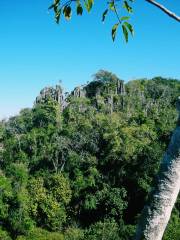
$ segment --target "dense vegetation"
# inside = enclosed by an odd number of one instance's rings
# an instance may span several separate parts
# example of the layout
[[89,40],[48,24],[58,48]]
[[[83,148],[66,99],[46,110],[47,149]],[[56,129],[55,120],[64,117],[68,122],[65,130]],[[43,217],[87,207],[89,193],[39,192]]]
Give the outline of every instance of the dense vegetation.
[[[0,239],[5,240],[15,239],[20,240],[119,240],[129,240],[134,235],[137,219],[147,199],[148,194],[155,181],[155,177],[161,160],[177,120],[177,114],[175,106],[176,100],[180,92],[180,81],[158,77],[151,80],[142,79],[129,82],[125,85],[125,91],[118,92],[116,88],[118,79],[115,75],[101,70],[94,76],[94,80],[85,87],[86,97],[78,97],[71,94],[67,97],[68,104],[64,110],[61,109],[59,103],[49,96],[35,104],[32,109],[24,109],[18,115],[0,123]],[[178,199],[163,240],[180,240],[180,199]]]

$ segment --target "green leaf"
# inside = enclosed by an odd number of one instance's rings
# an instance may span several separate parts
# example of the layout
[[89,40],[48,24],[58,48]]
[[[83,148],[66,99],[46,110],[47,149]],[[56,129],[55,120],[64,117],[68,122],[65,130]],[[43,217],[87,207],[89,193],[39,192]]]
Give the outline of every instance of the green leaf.
[[48,8],[48,10],[53,9],[51,8],[57,9],[60,3],[60,0],[55,0],[53,4]]
[[115,10],[114,6],[114,2],[113,1],[109,3],[109,9],[113,11]]
[[115,23],[112,29],[112,39],[114,42],[116,35],[117,31],[119,24],[120,23],[116,23],[116,25]]
[[63,10],[63,13],[66,19],[66,20],[70,20],[72,11],[71,12],[71,7],[69,6],[65,6]]
[[102,22],[104,22],[107,14],[108,13],[108,9],[106,9],[103,14],[102,17]]
[[121,21],[128,20],[129,20],[130,17],[128,16],[124,16],[120,18]]
[[85,7],[88,12],[90,12],[94,3],[94,0],[84,0]]
[[89,7],[89,11],[90,11],[94,3],[94,0],[88,0]]
[[77,3],[77,9],[76,7],[77,13],[77,15],[82,15],[83,11],[83,10],[82,6],[80,2]]
[[123,34],[125,38],[126,42],[128,42],[128,32],[126,26],[123,24],[122,26]]
[[47,10],[49,10],[55,7],[55,4],[53,4],[47,8],[49,9]]
[[47,9],[50,10],[53,8],[54,10],[55,15],[55,19],[56,23],[59,23],[61,11],[61,9],[58,9],[58,8],[60,4],[60,0],[55,0],[53,4]]
[[128,29],[130,31],[131,35],[134,35],[134,30],[131,24],[127,22],[124,22],[124,24]]
[[58,10],[56,13],[55,17],[57,25],[58,24],[59,24],[61,12],[61,10]]
[[127,1],[124,1],[124,5],[122,6],[129,12],[127,13],[132,13],[132,8],[128,3]]

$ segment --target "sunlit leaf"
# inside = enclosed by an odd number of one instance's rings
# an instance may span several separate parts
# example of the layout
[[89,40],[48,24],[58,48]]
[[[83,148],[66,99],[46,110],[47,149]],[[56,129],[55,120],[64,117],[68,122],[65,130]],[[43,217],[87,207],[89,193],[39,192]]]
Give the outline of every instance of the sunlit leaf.
[[128,16],[124,16],[120,18],[121,21],[128,20],[131,18]]
[[124,22],[124,24],[128,29],[133,36],[134,34],[134,30],[131,24],[127,22]]
[[83,9],[81,4],[78,0],[76,11],[77,11],[77,15],[82,15],[83,11]]
[[65,6],[63,10],[63,13],[66,19],[66,20],[70,20],[72,11],[71,12],[71,7],[69,6]]
[[127,1],[124,1],[124,5],[122,6],[129,12],[127,13],[132,13],[132,8],[128,3]]
[[122,26],[123,34],[125,38],[126,42],[128,42],[128,32],[126,26],[123,24]]
[[112,29],[112,39],[114,42],[116,35],[117,31],[119,24],[120,23],[116,23],[116,25],[115,23]]
[[102,17],[102,22],[104,22],[107,14],[108,13],[108,9],[106,9],[103,14]]

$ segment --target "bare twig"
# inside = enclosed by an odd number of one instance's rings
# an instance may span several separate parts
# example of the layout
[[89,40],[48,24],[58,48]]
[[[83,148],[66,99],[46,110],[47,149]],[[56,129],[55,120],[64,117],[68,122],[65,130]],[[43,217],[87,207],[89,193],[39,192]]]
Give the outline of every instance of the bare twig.
[[115,3],[116,0],[113,0],[113,5],[115,12],[117,18],[119,23],[121,24],[121,20],[120,20],[119,16]]
[[153,0],[144,0],[147,1],[149,3],[154,5],[164,12],[164,13],[168,15],[172,18],[179,22],[180,22],[180,16],[179,16],[172,12],[168,9],[164,7],[164,6]]

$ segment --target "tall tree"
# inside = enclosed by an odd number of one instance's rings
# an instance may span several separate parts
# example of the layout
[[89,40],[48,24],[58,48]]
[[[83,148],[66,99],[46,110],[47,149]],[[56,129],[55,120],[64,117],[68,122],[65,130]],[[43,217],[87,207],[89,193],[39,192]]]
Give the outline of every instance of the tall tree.
[[[178,123],[176,128],[173,134],[168,148],[164,156],[159,173],[158,177],[159,177],[157,184],[153,192],[149,202],[145,207],[142,214],[140,221],[138,225],[136,236],[136,240],[148,239],[149,240],[161,240],[163,236],[164,231],[167,225],[170,218],[171,213],[179,192],[180,188],[180,115],[179,116]],[[177,103],[177,109],[180,113],[180,97]]]

